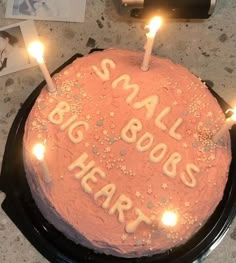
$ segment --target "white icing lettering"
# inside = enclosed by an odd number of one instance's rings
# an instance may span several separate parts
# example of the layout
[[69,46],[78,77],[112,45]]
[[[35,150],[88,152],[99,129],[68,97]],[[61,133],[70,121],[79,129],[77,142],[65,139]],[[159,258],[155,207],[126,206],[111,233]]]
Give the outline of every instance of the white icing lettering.
[[134,109],[139,109],[145,107],[146,109],[146,116],[145,116],[148,120],[152,118],[155,112],[156,107],[158,103],[158,96],[154,95],[149,97],[148,97],[143,100],[140,102],[135,102],[133,105]]
[[142,124],[138,119],[134,118],[132,119],[131,119],[127,125],[122,129],[121,133],[121,137],[125,142],[130,143],[136,142],[137,138],[137,132],[141,130],[142,128]]
[[136,84],[130,84],[131,79],[129,75],[127,74],[123,74],[112,82],[112,88],[116,88],[120,82],[124,81],[123,85],[123,89],[125,90],[129,90],[131,89],[134,91],[127,97],[126,101],[129,105],[132,101],[137,95],[139,91],[139,86]]
[[114,204],[110,209],[108,213],[111,215],[113,215],[117,210],[118,214],[118,220],[120,223],[124,223],[125,220],[124,211],[127,211],[131,209],[132,207],[132,200],[124,195],[125,194],[121,194]]
[[164,131],[168,129],[167,128],[165,124],[164,124],[162,120],[163,120],[166,115],[169,115],[167,114],[171,111],[171,107],[166,107],[166,108],[162,110],[160,114],[156,117],[155,121],[155,125],[159,128]]
[[97,177],[94,175],[98,174],[101,178],[105,178],[106,176],[104,172],[99,168],[97,167],[93,167],[95,168],[91,168],[93,169],[91,170],[83,177],[81,181],[81,185],[85,192],[90,194],[92,193],[92,189],[91,188],[88,184],[88,181],[93,181],[91,182],[96,183],[97,181]]
[[55,109],[51,112],[50,113],[48,117],[48,119],[51,123],[59,125],[60,124],[62,124],[64,118],[64,114],[70,111],[70,105],[66,102],[62,101],[58,103]]
[[85,163],[88,159],[88,155],[87,153],[83,153],[81,156],[76,159],[73,163],[69,165],[68,170],[71,171],[75,169],[75,168],[79,168],[81,170],[75,174],[75,178],[79,179],[85,175],[88,171],[94,167],[95,163],[94,161],[89,161],[86,165]]
[[106,81],[110,79],[110,72],[108,68],[108,66],[112,69],[114,69],[116,66],[114,62],[110,59],[103,59],[101,62],[101,66],[102,70],[100,70],[96,67],[98,66],[92,66],[92,68],[97,75],[101,80]]
[[102,208],[107,209],[109,207],[110,203],[111,200],[116,190],[116,188],[115,184],[108,184],[106,185],[102,188],[102,189],[95,193],[94,197],[95,199],[96,200],[101,197],[105,197],[105,200],[102,205]]
[[71,125],[68,131],[68,135],[70,139],[73,143],[78,143],[82,141],[83,139],[83,134],[82,132],[78,130],[76,132],[75,131],[76,135],[75,137],[74,131],[77,127],[83,126],[86,129],[84,130],[88,130],[89,126],[87,122],[82,121],[78,121]]
[[177,168],[177,164],[181,161],[182,157],[181,156],[178,152],[174,152],[168,159],[163,166],[163,173],[168,176],[168,177],[173,178],[176,176]]
[[199,173],[200,171],[200,169],[195,165],[191,163],[186,165],[186,172],[190,179],[190,180],[186,178],[186,176],[184,172],[181,173],[180,177],[183,183],[187,186],[193,188],[195,188],[197,184],[196,178],[194,177],[193,172],[195,173]]
[[78,115],[72,115],[65,123],[60,126],[60,130],[63,131],[66,129],[76,120],[77,116]]
[[[162,143],[158,144],[157,144],[151,151],[149,155],[150,160],[155,163],[160,162],[167,152],[167,148],[166,144]],[[159,151],[160,153],[157,156],[157,154]]]
[[153,222],[145,215],[144,215],[140,209],[136,208],[135,211],[136,216],[137,214],[137,218],[135,220],[128,223],[127,224],[125,228],[126,232],[129,233],[134,233],[138,227],[141,222],[143,222],[148,225],[149,225]]
[[151,147],[154,140],[154,139],[153,135],[148,132],[144,133],[137,142],[136,147],[138,151],[142,152],[146,151]]
[[180,126],[183,121],[183,120],[182,118],[178,118],[174,124],[170,129],[169,131],[169,135],[177,140],[181,140],[182,139],[182,135],[176,132],[177,128]]

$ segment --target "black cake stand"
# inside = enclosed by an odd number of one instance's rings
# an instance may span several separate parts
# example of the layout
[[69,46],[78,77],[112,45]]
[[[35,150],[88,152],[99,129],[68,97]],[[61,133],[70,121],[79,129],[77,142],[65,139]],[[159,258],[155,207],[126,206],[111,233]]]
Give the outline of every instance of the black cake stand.
[[[232,147],[232,154],[233,158],[231,163],[228,181],[225,189],[223,198],[214,213],[200,231],[190,240],[184,245],[166,252],[149,257],[126,259],[102,254],[98,254],[91,250],[74,243],[69,240],[43,217],[32,198],[30,190],[27,182],[23,164],[22,153],[22,142],[24,131],[25,122],[30,111],[35,101],[41,90],[46,85],[45,80],[35,89],[25,102],[19,111],[10,130],[7,141],[4,154],[0,179],[0,188],[6,195],[5,199],[2,204],[2,208],[14,223],[37,250],[49,260],[52,262],[67,263],[79,262],[82,263],[126,263],[191,263],[189,262],[200,263],[205,258],[222,239],[226,233],[236,213],[236,130],[235,126],[230,132]],[[216,98],[224,111],[231,107],[211,89],[210,90]],[[80,54],[76,54],[63,65],[56,70],[53,74],[58,72],[75,59],[82,56]]]

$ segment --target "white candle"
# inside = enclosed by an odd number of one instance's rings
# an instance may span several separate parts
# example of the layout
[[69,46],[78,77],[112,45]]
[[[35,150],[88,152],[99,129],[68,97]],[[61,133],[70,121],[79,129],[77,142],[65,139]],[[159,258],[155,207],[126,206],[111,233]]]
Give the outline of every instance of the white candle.
[[150,23],[147,27],[149,28],[149,32],[146,34],[147,40],[144,48],[145,50],[145,52],[143,60],[141,67],[141,68],[143,71],[147,71],[149,68],[149,64],[152,51],[155,37],[157,32],[159,29],[162,23],[162,19],[159,17],[154,17],[150,22]]
[[234,124],[236,124],[236,109],[229,109],[225,112],[227,113],[229,112],[233,112],[233,115],[225,120],[225,121],[223,125],[219,130],[213,137],[212,139],[214,143],[217,143],[223,136],[227,131],[231,129]]
[[51,77],[44,61],[43,55],[44,49],[43,45],[39,42],[33,42],[29,45],[28,50],[29,54],[34,57],[38,63],[41,70],[43,74],[47,84],[48,91],[51,92],[55,92],[56,90],[56,86]]
[[44,160],[45,148],[46,147],[42,144],[36,144],[33,149],[33,153],[39,162],[39,164],[42,174],[42,178],[46,183],[50,183],[52,179],[51,178],[49,174],[47,166]]

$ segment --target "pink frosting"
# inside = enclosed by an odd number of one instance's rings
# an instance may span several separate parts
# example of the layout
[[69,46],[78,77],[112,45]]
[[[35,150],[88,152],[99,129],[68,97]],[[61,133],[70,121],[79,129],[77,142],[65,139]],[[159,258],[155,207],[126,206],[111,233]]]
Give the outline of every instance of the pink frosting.
[[[187,70],[165,58],[151,57],[150,71],[144,72],[140,70],[143,54],[125,50],[112,49],[101,52],[97,52],[76,60],[54,77],[57,87],[57,93],[50,93],[43,89],[31,111],[25,128],[24,143],[24,159],[27,176],[34,199],[45,217],[69,238],[99,252],[126,257],[135,257],[154,254],[183,244],[197,232],[213,212],[222,198],[228,174],[228,170],[231,159],[229,133],[225,134],[219,145],[214,144],[211,139],[224,122],[224,115],[215,99],[201,81]],[[44,143],[46,151],[44,161],[48,169],[48,174],[51,179],[50,184],[43,180],[41,166],[31,151],[36,143]],[[106,208],[102,208],[106,196],[94,197],[107,184],[115,186],[116,190]],[[76,165],[72,165],[78,158],[87,155],[86,165],[93,160],[91,167],[79,179],[75,176],[80,170]],[[119,220],[122,213],[115,209],[118,200],[122,195],[133,204],[123,214],[124,218]],[[177,216],[176,226],[166,226],[161,219],[164,211],[173,211]],[[150,157],[150,153],[158,143],[167,150],[157,163]],[[145,215],[146,221],[142,218],[141,222],[129,231],[127,227],[133,221],[137,219],[137,209]],[[58,102],[70,107],[60,120],[58,113]],[[87,175],[95,168],[101,172],[93,174],[98,181],[94,182]],[[181,159],[175,165],[173,160],[166,163],[174,153]],[[128,80],[126,89],[124,80],[118,81],[125,73]],[[191,177],[186,173],[188,165],[197,169],[190,168]],[[165,129],[157,123],[158,116]],[[81,131],[80,143],[76,132]],[[137,125],[127,126],[133,120]],[[141,123],[141,129],[136,126]],[[85,175],[88,180],[86,186]],[[181,177],[185,176],[185,182]]]

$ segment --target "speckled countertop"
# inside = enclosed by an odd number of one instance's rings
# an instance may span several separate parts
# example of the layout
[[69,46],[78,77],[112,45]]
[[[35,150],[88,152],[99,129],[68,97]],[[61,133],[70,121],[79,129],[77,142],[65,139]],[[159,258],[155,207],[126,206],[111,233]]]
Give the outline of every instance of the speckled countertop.
[[[155,42],[154,53],[163,56],[168,57],[178,63],[182,64],[204,80],[208,80],[213,89],[231,105],[236,105],[236,0],[219,0],[213,16],[205,21],[166,21],[162,27]],[[117,13],[111,0],[87,0],[85,23],[79,23],[36,21],[35,25],[41,39],[47,47],[45,57],[50,73],[69,58],[76,53],[87,54],[90,49],[96,47],[103,48],[114,47],[126,48],[136,50],[143,50],[145,39],[144,25],[141,21],[122,19]],[[0,77],[0,167],[8,133],[14,119],[21,105],[32,91],[43,79],[38,66],[30,69]],[[32,246],[0,208],[0,262],[15,263],[15,262],[40,263],[48,262]],[[204,262],[209,263],[231,263],[236,262],[236,219],[234,221],[223,240]],[[0,0],[0,27],[21,21],[4,18],[4,3]],[[0,192],[0,204],[4,198],[4,194]]]

